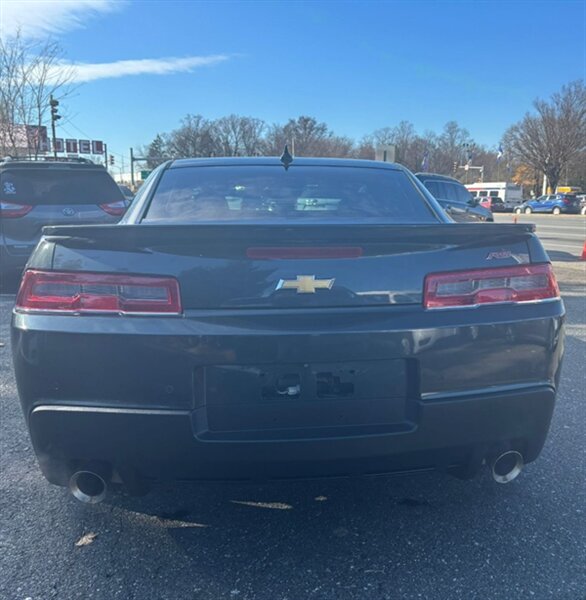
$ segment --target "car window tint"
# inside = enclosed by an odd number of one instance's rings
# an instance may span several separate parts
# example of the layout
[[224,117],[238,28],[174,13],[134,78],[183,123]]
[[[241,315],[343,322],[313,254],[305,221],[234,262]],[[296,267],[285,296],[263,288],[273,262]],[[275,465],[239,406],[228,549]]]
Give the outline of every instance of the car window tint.
[[107,172],[102,170],[32,169],[8,169],[0,173],[0,199],[8,202],[12,201],[30,205],[97,204],[111,203],[123,200],[122,192]]
[[466,203],[470,201],[472,197],[469,191],[462,185],[456,184],[451,184],[455,189],[456,195],[456,199],[460,202]]
[[454,202],[459,202],[458,193],[458,187],[456,184],[449,182],[444,182],[446,192],[446,196],[447,200]]
[[424,183],[425,186],[434,197],[438,199],[444,199],[444,190],[443,192],[442,182],[435,180],[425,180]]
[[171,168],[164,172],[144,220],[149,221],[238,221],[247,220],[267,222],[283,220],[308,221],[348,221],[373,220],[392,223],[421,222],[434,222],[438,220],[420,192],[403,171],[386,169],[325,166],[293,166],[286,170],[281,166],[263,165],[237,166],[220,166]]

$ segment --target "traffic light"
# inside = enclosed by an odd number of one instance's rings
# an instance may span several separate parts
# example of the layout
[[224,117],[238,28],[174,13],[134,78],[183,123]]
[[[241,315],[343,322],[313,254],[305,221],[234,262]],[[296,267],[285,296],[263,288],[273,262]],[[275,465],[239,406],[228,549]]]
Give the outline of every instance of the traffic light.
[[111,154],[109,157],[109,164],[112,166],[114,166],[115,162],[115,157]]
[[49,104],[50,104],[51,119],[53,123],[62,118],[58,113],[58,111],[59,101],[54,99],[51,95]]

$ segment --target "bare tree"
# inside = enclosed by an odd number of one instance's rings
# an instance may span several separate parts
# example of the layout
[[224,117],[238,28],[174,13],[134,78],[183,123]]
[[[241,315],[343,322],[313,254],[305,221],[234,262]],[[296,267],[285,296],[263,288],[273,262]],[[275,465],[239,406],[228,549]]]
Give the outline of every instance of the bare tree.
[[25,40],[19,32],[14,36],[6,39],[0,38],[0,153],[17,155],[25,152],[30,155],[38,156],[43,140],[40,134],[41,128],[46,124],[49,111],[49,101],[51,96],[61,99],[71,92],[70,84],[73,77],[73,69],[63,64],[63,54],[59,45],[54,40],[34,41]]
[[208,157],[213,155],[215,150],[214,140],[213,123],[200,115],[192,115],[188,114],[181,122],[180,127],[170,133],[166,142],[166,149],[169,155],[174,158],[181,157]]
[[579,80],[562,87],[561,91],[553,95],[550,101],[536,100],[533,105],[535,110],[533,114],[527,113],[522,120],[508,129],[504,137],[505,146],[512,156],[524,163],[544,173],[552,190],[556,189],[565,171],[586,148],[586,86]]
[[232,114],[214,121],[212,125],[212,133],[216,150],[215,154],[221,156],[252,156],[261,154],[264,142],[263,135],[267,125],[262,120],[250,117],[244,117]]

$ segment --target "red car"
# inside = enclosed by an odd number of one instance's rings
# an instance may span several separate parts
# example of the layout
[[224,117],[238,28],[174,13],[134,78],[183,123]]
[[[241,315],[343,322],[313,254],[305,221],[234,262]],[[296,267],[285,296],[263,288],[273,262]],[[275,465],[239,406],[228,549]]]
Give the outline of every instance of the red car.
[[492,212],[506,212],[506,207],[503,200],[499,197],[483,197],[480,202],[480,206],[486,208]]

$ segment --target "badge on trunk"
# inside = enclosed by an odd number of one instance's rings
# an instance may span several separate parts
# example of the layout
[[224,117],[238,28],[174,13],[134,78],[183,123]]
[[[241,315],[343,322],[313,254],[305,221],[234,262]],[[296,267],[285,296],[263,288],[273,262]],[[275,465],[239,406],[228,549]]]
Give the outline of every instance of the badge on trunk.
[[313,275],[302,275],[295,278],[297,279],[280,279],[276,287],[276,290],[287,289],[295,289],[297,293],[316,293],[316,290],[321,289],[325,289],[329,290],[333,287],[335,279],[334,278],[328,279],[318,279]]

